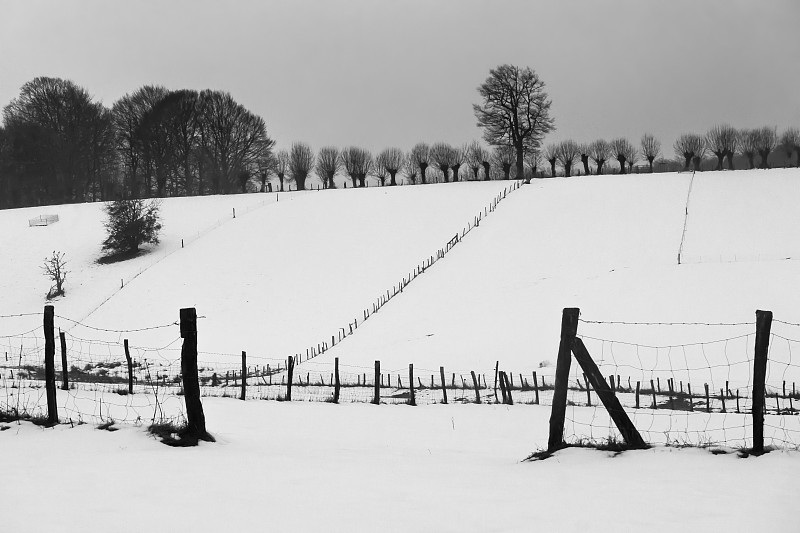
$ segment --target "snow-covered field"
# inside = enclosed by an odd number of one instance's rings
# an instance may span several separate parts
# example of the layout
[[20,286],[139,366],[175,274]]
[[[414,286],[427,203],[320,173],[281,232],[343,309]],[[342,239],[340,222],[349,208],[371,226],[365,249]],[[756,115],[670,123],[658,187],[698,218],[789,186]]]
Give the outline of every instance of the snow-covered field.
[[[124,360],[120,340],[129,338],[135,353],[172,364],[179,355],[178,308],[197,306],[200,358],[224,368],[235,368],[242,350],[255,365],[275,364],[291,354],[303,354],[298,371],[329,375],[334,357],[356,373],[380,360],[384,369],[399,372],[413,362],[422,376],[439,371],[493,375],[495,362],[511,372],[553,377],[562,307],[581,307],[579,333],[603,371],[646,383],[657,377],[746,390],[750,381],[755,309],[775,312],[768,384],[800,382],[800,318],[800,230],[794,206],[800,202],[799,172],[795,170],[692,174],[585,177],[537,181],[509,193],[509,182],[497,182],[163,200],[164,230],[161,244],[132,261],[98,266],[103,218],[101,205],[58,206],[0,211],[0,315],[35,313],[30,316],[0,318],[0,342],[12,359],[22,343],[34,352],[42,341],[21,340],[38,334],[48,284],[38,267],[53,250],[65,251],[70,262],[65,297],[54,301],[58,323],[81,358]],[[140,530],[155,522],[163,530],[189,525],[205,531],[224,528],[351,531],[420,529],[497,531],[556,530],[791,530],[798,524],[788,512],[800,463],[797,452],[784,450],[755,459],[661,446],[612,458],[602,451],[568,450],[545,462],[520,463],[530,452],[546,447],[549,407],[530,405],[381,406],[205,398],[208,429],[219,441],[190,450],[166,448],[131,424],[114,433],[94,430],[93,424],[42,429],[23,422],[0,433],[3,505],[15,509],[9,530]],[[643,409],[634,417],[651,442],[681,441],[689,431],[736,446],[748,439],[748,418],[745,414],[674,415]],[[364,322],[363,311],[473,223],[480,212],[487,215],[455,247]],[[567,432],[605,437],[611,429],[601,409],[570,407]],[[798,442],[800,416],[767,417],[777,441]],[[48,227],[28,227],[28,218],[57,213],[61,221]],[[337,345],[306,362],[305,350],[333,337]],[[139,520],[119,520],[122,506],[148,509]],[[339,342],[338,332],[357,319],[358,329]],[[681,265],[677,264],[691,182]],[[81,403],[104,395],[101,390],[82,393]],[[487,208],[505,190],[506,196],[493,213]],[[132,401],[111,393],[111,403]],[[635,325],[608,322],[655,322]]]

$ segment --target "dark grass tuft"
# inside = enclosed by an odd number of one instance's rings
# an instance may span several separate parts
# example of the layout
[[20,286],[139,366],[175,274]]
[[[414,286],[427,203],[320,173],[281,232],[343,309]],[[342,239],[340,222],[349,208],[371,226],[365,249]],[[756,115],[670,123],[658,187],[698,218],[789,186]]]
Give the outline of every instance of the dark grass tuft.
[[182,424],[178,425],[173,422],[163,422],[150,425],[147,430],[149,434],[160,439],[162,443],[172,447],[186,447],[197,446],[200,440],[211,442],[215,442],[214,437],[207,433],[203,435],[195,435],[186,424]]
[[97,426],[96,429],[101,430],[105,430],[111,432],[117,431],[120,429],[117,427],[113,427],[115,423],[115,422],[112,418],[107,421]]

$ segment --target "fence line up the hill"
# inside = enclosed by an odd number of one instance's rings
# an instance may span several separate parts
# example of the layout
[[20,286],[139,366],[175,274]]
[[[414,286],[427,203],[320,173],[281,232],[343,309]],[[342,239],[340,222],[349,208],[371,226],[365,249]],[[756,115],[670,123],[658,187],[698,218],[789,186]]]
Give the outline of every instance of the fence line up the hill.
[[369,307],[363,309],[360,317],[356,317],[344,327],[338,328],[337,333],[330,335],[330,342],[326,339],[306,348],[305,353],[300,352],[293,354],[295,364],[300,364],[325,353],[351,335],[355,333],[359,325],[359,321],[363,323],[395,297],[403,293],[406,287],[445,256],[474,229],[478,227],[483,219],[496,210],[498,205],[512,192],[520,188],[523,182],[519,180],[515,180],[512,184],[499,193],[457,233],[441,248],[437,250],[435,254],[424,259],[406,276],[399,280],[372,302]]
[[689,206],[691,194],[695,177],[695,172],[693,171],[691,176],[686,199],[685,205],[685,209],[684,220],[680,244],[677,256],[677,262],[679,266],[681,263],[681,258],[683,250],[687,228],[689,212]]
[[[232,216],[219,218],[217,221],[194,234],[189,237],[185,237],[181,238],[181,245],[171,250],[164,249],[155,253],[156,259],[142,267],[127,279],[120,279],[120,286],[116,288],[105,298],[99,303],[93,307],[80,319],[74,322],[78,323],[83,322],[92,315],[112,298],[122,291],[125,287],[142,274],[168,257],[181,250],[187,245],[198,240],[228,222],[236,218],[236,208],[231,209]],[[263,207],[270,203],[269,199],[265,198],[264,200],[240,210],[239,215],[246,214]],[[278,195],[276,195],[276,204],[278,201]]]

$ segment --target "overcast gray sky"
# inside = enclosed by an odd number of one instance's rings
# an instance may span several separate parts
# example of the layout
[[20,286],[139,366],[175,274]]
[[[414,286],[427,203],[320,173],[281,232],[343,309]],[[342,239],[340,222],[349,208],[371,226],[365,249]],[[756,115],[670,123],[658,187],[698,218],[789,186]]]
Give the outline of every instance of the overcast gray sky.
[[375,150],[394,145],[407,150],[418,141],[462,143],[480,137],[471,106],[479,101],[476,89],[492,68],[504,62],[534,68],[547,85],[557,129],[545,142],[569,138],[579,141],[626,136],[636,142],[646,130],[660,138],[671,158],[674,138],[682,132],[702,132],[722,121],[740,127],[800,125],[800,0],[443,0],[241,1],[173,0],[117,1],[103,0],[0,0],[0,106],[6,106],[25,82],[39,75],[70,78],[107,105],[144,84],[160,84],[169,88],[218,89],[229,91],[238,101],[264,118],[270,135],[283,147],[299,139],[315,147],[359,145]]

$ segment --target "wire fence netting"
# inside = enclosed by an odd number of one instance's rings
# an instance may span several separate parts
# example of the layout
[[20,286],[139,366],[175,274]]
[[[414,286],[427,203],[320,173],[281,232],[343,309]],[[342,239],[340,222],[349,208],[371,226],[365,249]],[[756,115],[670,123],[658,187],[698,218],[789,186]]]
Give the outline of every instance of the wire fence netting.
[[[646,442],[653,444],[751,446],[755,323],[661,323],[609,322],[582,320],[579,335],[614,394]],[[376,402],[384,404],[508,403],[550,406],[553,401],[556,368],[546,367],[520,372],[503,364],[471,369],[412,367],[390,368],[329,362],[318,358],[295,358],[289,385],[288,359],[238,353],[199,352],[197,358],[201,396],[255,400],[333,402],[338,374],[338,402]],[[128,345],[126,358],[125,330],[102,330],[120,333],[118,341],[92,338],[93,327],[66,329],[76,321],[56,315],[55,376],[59,419],[63,422],[88,423],[116,422],[142,424],[185,421],[182,381],[180,328],[175,322],[142,329],[173,328],[173,341],[159,347]],[[774,320],[770,337],[766,378],[764,434],[766,445],[795,449],[800,443],[800,418],[798,414],[800,367],[800,324]],[[47,408],[45,381],[45,342],[42,326],[15,332],[7,326],[22,315],[0,316],[0,413],[26,417],[43,417]],[[596,442],[620,438],[615,425],[580,366],[574,360],[570,368],[564,437],[566,442]],[[506,374],[508,383],[497,377]]]

